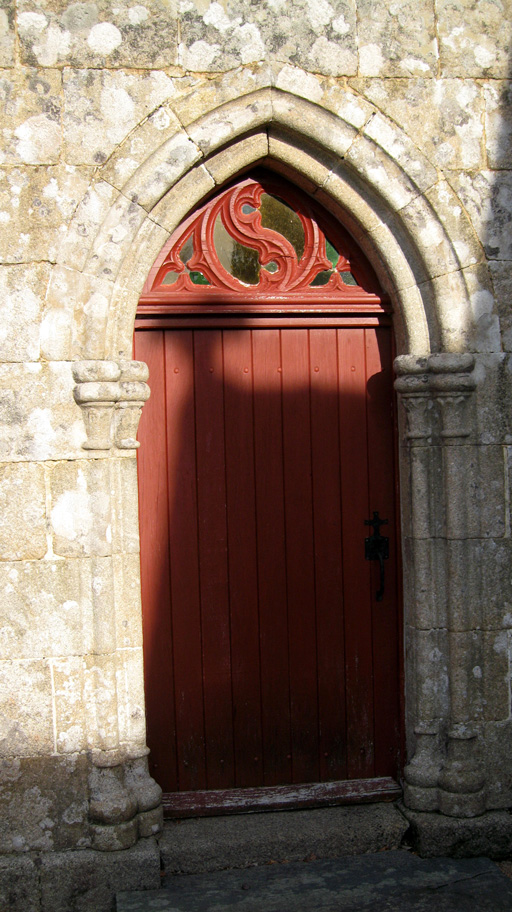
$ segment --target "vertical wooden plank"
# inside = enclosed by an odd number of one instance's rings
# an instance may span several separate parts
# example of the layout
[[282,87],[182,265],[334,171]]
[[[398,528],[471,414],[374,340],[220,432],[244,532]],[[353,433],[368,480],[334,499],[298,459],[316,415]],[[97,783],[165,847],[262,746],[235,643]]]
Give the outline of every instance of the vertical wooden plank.
[[311,419],[314,541],[315,545],[315,576],[318,664],[318,690],[320,753],[320,780],[325,781],[346,778],[346,730],[344,663],[343,588],[341,528],[341,497],[339,431],[337,338],[335,329],[311,329],[310,334]]
[[229,586],[235,770],[235,785],[241,787],[263,785],[258,599],[255,498],[253,415],[253,379],[251,330],[231,330],[223,333],[227,512],[229,567]]
[[282,428],[280,331],[262,329],[253,331],[254,409],[254,436],[260,633],[262,723],[264,768],[264,784],[269,786],[291,782],[291,755],[288,630],[286,590],[286,570]]
[[[165,333],[169,504],[169,537],[170,541],[172,610],[174,641],[173,661],[176,698],[178,773],[180,790],[206,788],[201,635],[201,617],[199,588],[198,519],[196,480],[195,427],[193,353],[193,335],[191,331],[169,332]],[[161,426],[157,433],[162,436]]]
[[198,501],[199,513],[199,556],[203,655],[204,709],[208,788],[223,788],[232,785],[234,780],[229,601],[228,584],[224,426],[222,331],[199,330],[194,332],[194,359]]
[[[367,375],[367,399],[369,462],[369,485],[371,510],[378,510],[381,518],[390,520],[388,525],[381,527],[381,533],[389,537],[390,558],[385,563],[385,589],[382,602],[373,602],[374,698],[375,704],[375,775],[396,776],[400,741],[399,716],[398,613],[396,569],[397,549],[395,520],[394,463],[394,429],[391,343],[390,330],[367,328],[365,332]],[[380,585],[378,563],[372,566],[372,597]]]
[[150,371],[151,396],[143,411],[138,434],[141,445],[138,454],[139,501],[141,554],[141,578],[143,613],[144,672],[146,699],[147,740],[151,751],[149,761],[151,773],[164,790],[171,791],[178,787],[176,760],[174,688],[172,668],[172,629],[170,600],[169,561],[168,497],[165,425],[166,421],[164,352],[164,333],[158,330],[137,332],[134,341],[135,358],[147,362]]
[[363,329],[338,330],[338,345],[340,400],[340,439],[342,494],[342,522],[344,569],[345,653],[347,707],[347,770],[349,779],[373,776],[374,765],[373,728],[374,716],[373,693],[371,593],[368,562],[365,561],[364,540],[369,533],[363,522],[369,517],[368,480],[368,447],[366,423],[366,388],[365,341]]
[[292,749],[292,781],[296,783],[319,780],[317,670],[314,571],[314,552],[312,512],[310,401],[309,390],[309,355],[308,330],[293,330],[282,332],[281,346],[282,350],[283,450],[285,485],[286,552],[289,643]]

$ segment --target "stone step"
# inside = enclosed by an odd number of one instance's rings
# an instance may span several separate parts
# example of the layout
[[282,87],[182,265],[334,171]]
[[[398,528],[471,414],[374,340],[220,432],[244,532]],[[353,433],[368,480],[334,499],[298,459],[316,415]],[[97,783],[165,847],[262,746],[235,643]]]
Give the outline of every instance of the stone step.
[[188,819],[166,822],[160,842],[160,850],[166,875],[183,873],[192,874],[275,863],[299,861],[310,858],[322,859],[380,851],[399,847],[409,824],[395,804],[388,803],[261,813],[216,817]]

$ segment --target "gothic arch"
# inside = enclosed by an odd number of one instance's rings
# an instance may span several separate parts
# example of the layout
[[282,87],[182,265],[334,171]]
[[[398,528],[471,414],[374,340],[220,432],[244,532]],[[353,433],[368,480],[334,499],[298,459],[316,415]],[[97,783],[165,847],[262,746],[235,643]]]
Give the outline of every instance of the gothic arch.
[[[359,128],[343,112],[337,115],[297,96],[274,88],[264,88],[230,101],[193,120],[186,126],[173,126],[164,142],[148,144],[147,122],[136,129],[145,146],[144,159],[125,181],[118,176],[125,172],[126,149],[122,146],[100,171],[96,181],[75,215],[59,263],[77,273],[76,357],[95,359],[129,357],[137,299],[148,272],[164,242],[186,213],[217,187],[258,161],[298,182],[343,221],[370,259],[383,286],[394,302],[398,347],[402,353],[423,356],[435,351],[458,352],[474,348],[474,330],[468,286],[483,255],[473,230],[450,187],[398,127],[374,110]],[[77,269],[77,245],[81,258]]]

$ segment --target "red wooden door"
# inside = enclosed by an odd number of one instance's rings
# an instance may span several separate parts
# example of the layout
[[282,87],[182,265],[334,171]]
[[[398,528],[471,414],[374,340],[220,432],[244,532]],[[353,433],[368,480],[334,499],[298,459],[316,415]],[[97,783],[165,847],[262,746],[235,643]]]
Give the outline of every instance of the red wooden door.
[[[386,325],[321,326],[312,318],[309,326],[236,328],[142,329],[135,334],[135,357],[149,364],[152,395],[141,416],[139,462],[142,586],[148,738],[152,773],[166,792],[258,787],[397,776],[399,765],[399,661],[391,329]],[[389,522],[381,531],[389,537],[390,559],[385,562],[385,591],[378,602],[379,563],[365,560],[366,521],[375,510]]]

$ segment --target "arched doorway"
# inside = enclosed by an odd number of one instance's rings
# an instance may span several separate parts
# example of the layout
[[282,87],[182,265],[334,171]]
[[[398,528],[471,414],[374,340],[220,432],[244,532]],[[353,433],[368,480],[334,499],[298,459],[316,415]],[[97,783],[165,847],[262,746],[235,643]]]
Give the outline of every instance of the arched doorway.
[[[155,261],[140,299],[135,333],[135,357],[149,364],[152,396],[144,411],[140,429],[139,474],[146,697],[151,771],[168,796],[166,806],[176,813],[391,796],[401,765],[399,560],[392,382],[392,332],[389,308],[370,267],[346,230],[284,180],[257,172],[218,193],[180,226]],[[376,514],[387,524],[373,537],[365,523]],[[378,536],[387,538],[381,560],[376,553]]]

